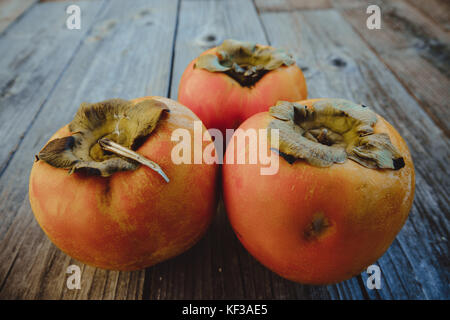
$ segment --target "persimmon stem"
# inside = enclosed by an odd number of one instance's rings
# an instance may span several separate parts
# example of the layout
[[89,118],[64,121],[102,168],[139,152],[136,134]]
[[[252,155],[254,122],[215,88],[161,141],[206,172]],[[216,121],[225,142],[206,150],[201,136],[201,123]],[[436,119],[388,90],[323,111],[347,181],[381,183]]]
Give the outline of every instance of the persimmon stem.
[[127,148],[111,140],[106,138],[98,139],[98,142],[102,149],[112,152],[116,154],[133,160],[139,163],[148,167],[158,173],[168,183],[170,180],[158,164],[150,160],[134,151]]

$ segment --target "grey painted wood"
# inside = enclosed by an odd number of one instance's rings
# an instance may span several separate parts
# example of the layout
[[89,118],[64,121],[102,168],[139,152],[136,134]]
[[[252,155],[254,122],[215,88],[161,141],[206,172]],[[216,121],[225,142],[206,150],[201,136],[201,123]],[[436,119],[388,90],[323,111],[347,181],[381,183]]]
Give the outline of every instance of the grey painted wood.
[[450,80],[450,34],[444,31],[432,20],[404,1],[382,2],[382,28],[378,30],[371,30],[363,27],[368,15],[363,14],[365,5],[356,8],[344,9],[342,13],[346,19],[378,55],[378,56],[393,72],[410,93],[421,105],[427,113],[445,132],[448,136],[450,132],[448,121],[450,117],[450,111],[448,107]]
[[[148,95],[167,95],[171,62],[172,42],[175,28],[177,1],[154,0],[150,1],[142,0],[134,1],[132,9],[125,1],[116,0],[106,2],[91,28],[83,39],[81,45],[61,76],[59,81],[48,97],[0,179],[0,213],[2,217],[0,230],[0,262],[0,298],[79,299],[142,299],[145,272],[112,272],[85,266],[67,256],[50,243],[34,220],[27,198],[28,174],[33,162],[33,157],[57,129],[70,121],[82,101],[94,102],[114,97],[120,97],[126,99]],[[71,264],[79,265],[82,269],[82,290],[67,290],[65,269]],[[54,3],[47,3],[49,7],[60,4]]]
[[378,292],[381,298],[440,298],[449,296],[448,284],[448,270],[444,267],[448,258],[448,248],[447,244],[449,225],[447,216],[449,211],[448,199],[445,191],[448,187],[448,170],[446,166],[448,155],[448,141],[441,129],[437,127],[416,101],[398,81],[392,73],[377,57],[358,36],[348,23],[334,10],[287,13],[263,13],[262,17],[270,40],[274,45],[286,46],[297,54],[299,63],[304,67],[309,89],[309,97],[338,97],[350,99],[370,106],[394,125],[406,140],[412,152],[416,170],[416,193],[414,206],[406,224],[390,249],[378,262],[384,272],[384,282],[385,289]]
[[437,25],[439,25],[442,29],[446,31],[450,31],[450,2],[446,0],[430,0],[426,1],[416,0],[407,0],[410,4],[414,6],[420,10],[429,17],[435,21]]
[[65,10],[68,4],[59,2],[55,3],[36,4],[26,12],[19,22],[12,25],[4,33],[0,34],[0,51],[2,55],[0,62],[0,120],[1,124],[0,129],[0,176],[17,148],[32,122],[76,51],[81,41],[93,22],[103,2],[99,1],[78,3],[82,12],[82,30],[68,30],[65,26],[67,15]]
[[39,0],[2,0],[0,3],[0,34],[4,30],[13,22],[19,19],[21,15]]
[[259,12],[275,11],[273,12],[281,11],[304,10],[332,8],[332,0],[316,0],[312,1],[306,0],[254,0],[255,4]]

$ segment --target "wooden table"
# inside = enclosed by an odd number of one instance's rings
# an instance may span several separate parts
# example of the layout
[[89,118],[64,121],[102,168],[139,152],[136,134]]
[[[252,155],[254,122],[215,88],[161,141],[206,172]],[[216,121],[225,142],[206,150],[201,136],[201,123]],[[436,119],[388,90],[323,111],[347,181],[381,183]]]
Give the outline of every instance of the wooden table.
[[[382,30],[369,30],[366,26],[368,1],[240,0],[216,1],[194,0],[72,1],[82,9],[81,30],[68,30],[65,25],[68,2],[0,1],[0,207],[0,298],[7,299],[444,299],[450,299],[449,278],[449,146],[450,4],[444,0],[423,1],[417,0],[369,1],[382,9]],[[262,266],[246,252],[232,232],[221,203],[215,219],[206,236],[191,250],[173,259],[142,271],[130,272],[105,271],[81,264],[58,250],[46,237],[34,219],[28,200],[28,178],[34,156],[57,129],[70,121],[82,101],[94,102],[113,97],[128,99],[148,95],[168,96],[176,99],[179,79],[188,62],[204,50],[220,43],[227,38],[255,41],[289,49],[295,56],[307,79],[310,97],[342,97],[370,106],[395,126],[406,140],[414,157],[416,172],[416,195],[410,217],[391,247],[377,263],[383,273],[381,290],[369,290],[366,286],[367,272],[337,285],[313,286],[296,284],[281,278]],[[73,264],[80,266],[82,273],[81,290],[68,290],[66,268]]]

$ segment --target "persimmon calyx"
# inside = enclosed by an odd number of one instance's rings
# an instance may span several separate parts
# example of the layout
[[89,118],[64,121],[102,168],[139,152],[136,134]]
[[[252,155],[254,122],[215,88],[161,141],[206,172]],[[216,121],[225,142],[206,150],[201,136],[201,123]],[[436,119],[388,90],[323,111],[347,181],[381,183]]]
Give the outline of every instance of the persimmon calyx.
[[139,164],[144,164],[159,172],[167,182],[167,176],[162,171],[157,164],[134,152],[155,129],[164,111],[168,111],[167,105],[154,99],[145,100],[136,104],[122,99],[111,99],[101,102],[92,104],[82,103],[75,116],[69,125],[70,136],[51,140],[39,153],[36,158],[58,168],[68,169],[70,174],[77,171],[107,177],[118,171],[134,170],[138,168]]
[[222,72],[233,78],[243,86],[252,86],[268,72],[283,66],[288,66],[296,63],[292,56],[284,50],[266,46],[261,46],[254,43],[227,39],[221,45],[217,47],[217,54],[208,54],[200,56],[195,63],[194,68],[199,68],[207,70],[211,72]]
[[368,168],[391,169],[398,170],[405,166],[404,159],[392,144],[389,137],[386,133],[375,133],[373,128],[377,121],[377,115],[368,108],[350,101],[341,99],[324,99],[313,103],[311,107],[305,106],[295,103],[280,101],[274,106],[270,108],[269,113],[273,118],[269,124],[269,128],[279,130],[279,153],[291,162],[302,158],[312,165],[320,167],[328,167],[335,163],[344,163],[348,158]]

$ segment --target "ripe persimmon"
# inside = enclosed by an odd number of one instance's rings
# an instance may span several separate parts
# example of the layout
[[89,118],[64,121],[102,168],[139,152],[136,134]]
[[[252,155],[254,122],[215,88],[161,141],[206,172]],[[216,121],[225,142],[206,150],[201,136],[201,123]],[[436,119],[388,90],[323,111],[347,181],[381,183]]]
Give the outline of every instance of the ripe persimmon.
[[[340,282],[358,274],[383,255],[405,223],[413,202],[415,177],[412,159],[406,143],[397,131],[382,117],[363,105],[340,99],[314,99],[296,103],[280,102],[269,111],[257,114],[246,120],[240,127],[243,131],[250,129],[278,129],[279,137],[278,146],[268,145],[266,152],[280,154],[278,173],[271,175],[261,175],[261,164],[234,164],[227,162],[223,165],[223,185],[225,205],[230,222],[238,238],[247,250],[264,265],[283,277],[300,283],[323,284]],[[233,152],[239,157],[257,151],[247,142],[246,146]],[[270,136],[274,136],[274,131],[269,131]]]
[[[39,153],[31,171],[29,186],[29,196],[32,210],[40,226],[55,245],[72,257],[87,264],[106,269],[123,270],[141,269],[178,255],[192,246],[201,238],[209,225],[216,208],[217,197],[216,180],[218,167],[214,164],[174,164],[170,157],[175,142],[171,140],[172,131],[182,128],[192,133],[195,121],[200,121],[191,110],[172,100],[159,97],[145,97],[129,101],[114,99],[92,104],[82,104],[72,122],[58,130]],[[208,142],[204,140],[199,148],[204,148]]]
[[305,79],[302,72],[291,55],[285,51],[268,46],[253,43],[234,40],[225,40],[220,46],[207,50],[189,64],[185,70],[181,78],[178,91],[178,100],[196,113],[208,129],[212,128],[219,129],[225,135],[225,129],[235,129],[246,119],[256,113],[265,111],[279,100],[295,101],[306,99],[307,95],[307,89]]

